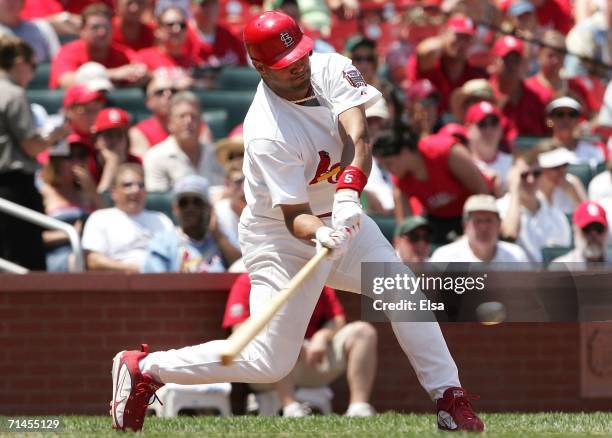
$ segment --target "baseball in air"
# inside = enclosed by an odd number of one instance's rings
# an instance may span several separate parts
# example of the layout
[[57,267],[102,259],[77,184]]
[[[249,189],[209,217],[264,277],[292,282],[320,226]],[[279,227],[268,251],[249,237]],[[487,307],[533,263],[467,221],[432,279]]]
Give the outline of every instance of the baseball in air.
[[505,320],[506,316],[505,306],[501,302],[495,301],[491,301],[487,302],[484,302],[478,305],[476,309],[476,315],[479,321],[484,325],[493,325],[501,323]]

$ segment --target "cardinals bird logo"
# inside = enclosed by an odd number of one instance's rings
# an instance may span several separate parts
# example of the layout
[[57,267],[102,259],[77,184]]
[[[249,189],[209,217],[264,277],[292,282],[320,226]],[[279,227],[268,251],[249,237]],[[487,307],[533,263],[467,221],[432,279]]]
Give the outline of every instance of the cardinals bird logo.
[[339,162],[334,164],[330,168],[331,161],[330,154],[326,151],[319,151],[319,162],[314,178],[308,183],[311,185],[316,184],[325,180],[329,183],[333,184],[337,183],[339,175],[341,171],[341,167]]

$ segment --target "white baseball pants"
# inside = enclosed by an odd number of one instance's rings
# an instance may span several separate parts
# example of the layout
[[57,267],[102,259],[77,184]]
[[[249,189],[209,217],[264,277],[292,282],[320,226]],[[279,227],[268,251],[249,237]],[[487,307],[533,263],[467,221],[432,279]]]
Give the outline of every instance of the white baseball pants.
[[[219,340],[180,349],[151,353],[140,364],[142,371],[165,383],[194,384],[225,382],[270,383],[280,380],[290,372],[296,362],[308,323],[324,284],[337,289],[360,293],[361,262],[399,262],[396,254],[373,220],[364,215],[361,230],[350,243],[347,253],[337,261],[323,261],[304,282],[262,331],[229,366],[221,366],[220,355],[226,340]],[[248,230],[240,224],[240,238],[245,263],[251,279],[250,312],[254,315],[264,308],[273,295],[283,288],[315,253],[315,249],[291,236],[284,222],[248,224]],[[437,322],[393,322],[392,327],[420,382],[432,399],[441,398],[445,388],[460,386],[457,368],[451,356]],[[394,264],[402,273],[411,272],[408,268],[399,264]]]

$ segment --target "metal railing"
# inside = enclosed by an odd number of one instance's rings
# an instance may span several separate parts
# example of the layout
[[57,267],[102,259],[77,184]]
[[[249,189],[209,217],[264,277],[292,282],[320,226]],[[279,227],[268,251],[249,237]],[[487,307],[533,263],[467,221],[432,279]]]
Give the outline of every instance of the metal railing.
[[[75,228],[69,224],[50,217],[28,208],[2,198],[0,198],[0,211],[6,214],[11,215],[44,228],[63,231],[67,234],[74,256],[74,265],[71,269],[71,272],[84,272],[84,258],[79,235]],[[24,274],[29,272],[26,268],[15,264],[7,260],[0,258],[0,270],[11,272],[19,274]]]

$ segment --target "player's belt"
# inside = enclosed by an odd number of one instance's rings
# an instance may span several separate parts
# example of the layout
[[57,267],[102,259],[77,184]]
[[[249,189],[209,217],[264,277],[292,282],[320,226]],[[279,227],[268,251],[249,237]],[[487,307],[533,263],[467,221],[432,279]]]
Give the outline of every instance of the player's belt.
[[332,216],[332,212],[327,212],[329,213],[320,214],[322,215],[317,215],[318,218],[323,218],[330,217]]

